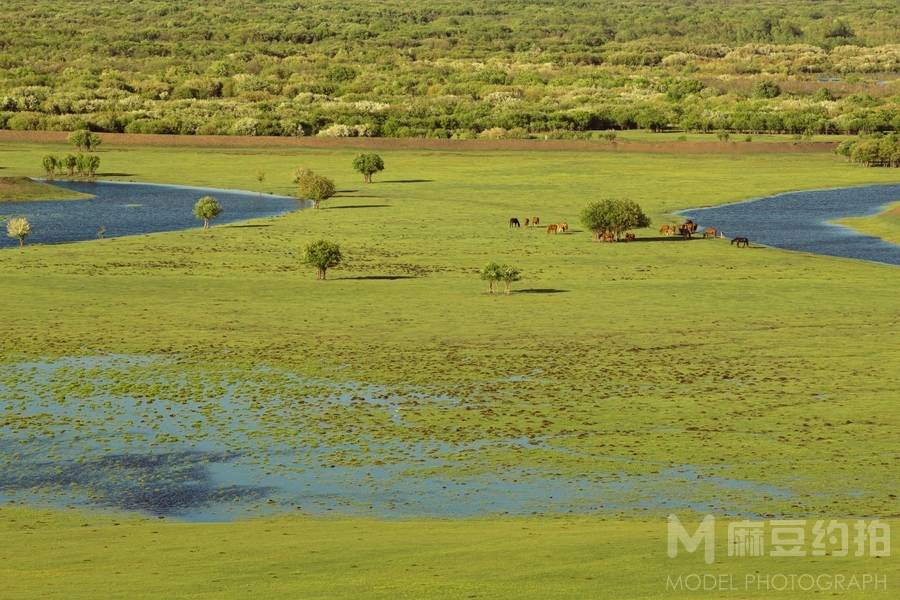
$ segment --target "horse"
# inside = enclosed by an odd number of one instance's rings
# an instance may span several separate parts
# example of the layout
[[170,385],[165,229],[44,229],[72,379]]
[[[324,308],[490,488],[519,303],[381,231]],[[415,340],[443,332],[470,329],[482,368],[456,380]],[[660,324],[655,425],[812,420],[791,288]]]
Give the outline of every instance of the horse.
[[540,219],[538,216],[534,216],[531,220],[532,226],[534,226],[536,227],[540,225]]
[[696,233],[697,229],[698,229],[698,225],[690,219],[688,219],[682,224],[681,228],[688,228],[691,234]]
[[708,227],[703,230],[703,235],[704,239],[706,239],[715,238],[717,233],[717,229],[713,227]]
[[524,222],[524,226],[527,227],[529,227],[529,218],[525,218]]
[[560,227],[556,224],[552,224],[547,227],[547,234],[554,233],[554,234],[558,233]]
[[601,237],[602,241],[607,242],[615,242],[616,240],[616,236],[612,232],[606,231],[604,231]]
[[682,237],[686,239],[691,239],[694,229],[687,224],[682,224],[679,228],[679,232]]
[[674,225],[665,224],[660,227],[659,232],[661,235],[670,236],[676,234],[676,229]]
[[626,233],[625,236],[625,240],[626,242],[635,241],[636,237],[634,233]]
[[750,242],[747,237],[736,237],[731,240],[731,245],[735,245],[738,247],[749,247]]
[[558,224],[558,231],[561,232],[565,233],[568,229],[569,227],[567,222],[563,222]]
[[520,227],[520,223],[518,219],[514,217],[510,218],[508,223],[510,228],[516,228]]

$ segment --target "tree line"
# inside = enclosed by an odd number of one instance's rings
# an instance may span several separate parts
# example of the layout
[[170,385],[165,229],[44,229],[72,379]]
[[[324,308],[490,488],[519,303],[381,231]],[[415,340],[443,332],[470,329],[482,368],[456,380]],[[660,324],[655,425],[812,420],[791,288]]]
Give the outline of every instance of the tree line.
[[[812,3],[780,3],[746,0],[698,5],[692,0],[624,0],[574,3],[563,0],[463,0],[451,3],[423,0],[364,3],[348,1],[293,3],[256,3],[252,12],[236,1],[175,4],[158,0],[92,5],[89,15],[56,10],[49,0],[10,0],[0,5],[0,17],[7,26],[0,34],[0,127],[11,129],[176,134],[473,138],[478,137],[579,137],[593,131],[628,129],[810,133],[865,133],[898,129],[898,92],[900,9],[890,0],[857,0],[851,10],[836,0]],[[71,61],[72,56],[91,56],[89,61]]]

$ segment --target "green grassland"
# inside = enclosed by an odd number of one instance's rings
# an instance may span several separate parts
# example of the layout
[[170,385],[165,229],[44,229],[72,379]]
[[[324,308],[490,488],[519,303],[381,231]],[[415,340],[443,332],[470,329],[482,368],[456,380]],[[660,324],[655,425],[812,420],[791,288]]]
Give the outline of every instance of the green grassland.
[[26,177],[1,177],[0,182],[0,202],[9,201],[29,201],[50,199],[59,200],[72,200],[89,198],[91,196],[43,183],[34,181]]
[[900,243],[900,202],[887,207],[882,213],[869,217],[862,217],[843,219],[839,223],[867,234],[875,236],[894,243]]
[[[454,449],[479,441],[479,451],[446,451],[454,466],[440,468],[449,476],[496,475],[519,470],[603,483],[626,473],[651,476],[668,466],[691,464],[705,477],[727,477],[790,489],[789,500],[732,488],[704,506],[714,512],[733,504],[758,515],[900,515],[894,476],[900,452],[897,380],[900,351],[896,343],[900,281],[895,267],[762,248],[736,249],[719,240],[653,241],[658,224],[675,221],[672,211],[791,190],[896,182],[895,171],[858,167],[829,154],[690,155],[625,153],[382,151],[388,169],[367,186],[350,168],[354,150],[144,148],[135,146],[102,150],[103,169],[128,179],[290,193],[292,169],[303,165],[335,178],[341,192],[323,207],[241,225],[0,251],[4,295],[0,355],[7,364],[42,357],[124,354],[176,356],[189,384],[161,384],[157,373],[135,373],[128,393],[178,398],[210,395],[201,383],[244,373],[254,384],[268,435],[282,442],[313,437],[326,446],[367,439],[443,443]],[[124,594],[238,597],[252,586],[263,597],[385,596],[584,597],[613,590],[625,597],[670,597],[653,577],[664,562],[661,526],[666,509],[632,506],[602,508],[596,517],[433,521],[320,520],[301,517],[207,526],[147,523],[80,528],[79,516],[4,511],[2,525],[23,553],[0,563],[22,598],[70,577],[84,590],[102,584]],[[404,399],[399,422],[382,406],[356,402],[319,416],[289,399],[303,393],[266,376],[264,366],[337,381],[359,381],[424,391],[430,396]],[[650,242],[594,244],[576,220],[586,202],[606,196],[635,199],[652,215],[655,227],[637,234]],[[349,260],[323,283],[297,261],[302,243],[323,237],[340,241]],[[488,296],[476,272],[489,259],[521,266],[525,278],[510,296]],[[10,175],[34,174],[42,156],[63,146],[6,143],[0,147],[0,163]],[[406,460],[371,443],[330,454],[338,465]],[[25,436],[47,435],[51,418],[24,418],[15,399],[6,403],[4,425]],[[566,220],[574,227],[568,235],[550,236],[541,229],[510,230],[506,219],[537,215],[544,224]],[[92,394],[77,371],[54,390],[77,402]],[[317,556],[283,543],[315,539]],[[95,423],[63,423],[92,432]],[[431,401],[449,395],[461,403]]]
[[[743,592],[747,575],[758,573],[862,574],[874,572],[887,577],[888,589],[900,572],[895,559],[822,557],[816,558],[728,558],[723,542],[717,545],[717,564],[706,566],[701,553],[670,559],[665,555],[665,522],[615,522],[582,517],[531,519],[433,521],[387,521],[360,519],[311,519],[289,518],[245,521],[223,525],[191,525],[103,515],[7,508],[0,511],[0,530],[6,543],[0,551],[0,568],[5,598],[63,598],[70,600],[109,598],[277,599],[386,598],[561,598],[692,598],[704,592],[666,591],[666,577],[706,572],[731,575],[740,592],[707,593],[711,597],[753,597],[756,585]],[[782,599],[821,597],[822,593],[767,590],[757,596]],[[889,592],[836,592],[838,598],[888,598]],[[724,541],[724,524],[720,524],[717,539]]]

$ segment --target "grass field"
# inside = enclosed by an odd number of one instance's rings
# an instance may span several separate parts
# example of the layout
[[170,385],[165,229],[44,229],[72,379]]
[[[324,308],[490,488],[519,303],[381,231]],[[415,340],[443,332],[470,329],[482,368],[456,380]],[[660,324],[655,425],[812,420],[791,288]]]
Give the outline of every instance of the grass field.
[[[0,511],[0,530],[6,543],[0,553],[0,575],[4,582],[4,598],[39,598],[75,600],[103,598],[191,598],[195,599],[272,598],[328,599],[333,598],[514,598],[537,599],[634,598],[759,597],[783,599],[822,597],[822,593],[777,589],[777,578],[765,584],[761,574],[799,573],[817,576],[879,574],[888,578],[888,593],[855,590],[826,592],[837,598],[889,598],[892,583],[900,573],[896,559],[839,557],[729,559],[724,544],[718,544],[716,564],[707,567],[700,554],[666,557],[665,522],[618,522],[572,516],[537,519],[434,521],[389,521],[358,519],[297,519],[252,520],[220,525],[189,525],[112,516],[6,508]],[[726,576],[723,593],[667,589],[667,578],[709,572]],[[724,541],[724,524],[720,524],[716,539]]]
[[[169,379],[164,368],[148,367],[126,376],[129,395],[170,397],[173,405],[210,398],[193,438],[159,441],[174,447],[200,440],[217,420],[215,386],[239,372],[250,382],[267,441],[334,448],[320,460],[337,465],[407,464],[412,478],[436,468],[446,477],[547,477],[603,483],[690,464],[702,481],[658,493],[717,513],[838,517],[900,514],[895,474],[900,456],[897,374],[900,277],[894,267],[759,248],[741,251],[719,241],[655,242],[653,232],[674,210],[792,190],[897,181],[896,171],[856,167],[830,154],[670,154],[423,150],[382,151],[388,169],[369,186],[350,170],[353,149],[104,147],[102,171],[123,179],[290,193],[292,169],[304,165],[335,178],[341,193],[323,206],[257,222],[258,227],[229,226],[0,252],[6,301],[1,304],[3,384],[14,390],[21,372],[8,366],[42,357],[119,354],[176,356],[186,382]],[[29,551],[0,563],[19,597],[32,597],[62,573],[76,573],[82,590],[111,585],[130,567],[123,556],[156,546],[166,553],[137,567],[149,582],[134,586],[143,593],[184,597],[238,597],[264,573],[273,580],[257,597],[295,597],[376,596],[669,597],[656,576],[664,564],[664,503],[643,504],[627,495],[571,522],[553,516],[465,521],[320,520],[302,517],[221,525],[129,524],[128,534],[103,524],[96,545],[73,547],[86,531],[67,515],[4,511],[5,538]],[[654,217],[640,244],[594,244],[577,223],[578,211],[590,200],[607,196],[633,198]],[[394,386],[400,399],[392,406],[357,401],[322,414],[301,401],[309,393],[268,375],[263,366],[304,376]],[[104,424],[26,415],[23,396],[6,400],[3,425],[26,441],[55,435],[57,428],[94,432]],[[322,283],[297,262],[302,243],[323,237],[341,242],[348,262]],[[0,146],[4,175],[35,175],[42,155],[63,150],[62,145],[6,142]],[[521,266],[525,278],[510,296],[488,296],[476,272],[489,259]],[[81,385],[92,373],[74,369],[47,390],[70,401],[88,402],[94,390]],[[573,224],[569,235],[506,228],[509,216]],[[442,467],[423,467],[396,448],[418,441],[434,445]],[[775,498],[751,487],[704,490],[703,479],[727,478],[791,491]],[[323,556],[299,554],[281,542],[285,533],[321,540]],[[201,564],[188,579],[172,580],[183,559]],[[526,542],[512,534],[523,526],[542,538]],[[405,569],[408,557],[434,571]],[[346,549],[357,532],[364,546]],[[541,550],[551,557],[530,564]]]
[[895,243],[900,243],[900,202],[899,202],[888,207],[880,214],[870,217],[860,217],[841,220],[840,224],[847,226],[867,234]]
[[30,201],[51,198],[57,200],[71,200],[88,198],[89,196],[44,183],[37,182],[25,177],[0,177],[0,202],[13,200],[18,201]]

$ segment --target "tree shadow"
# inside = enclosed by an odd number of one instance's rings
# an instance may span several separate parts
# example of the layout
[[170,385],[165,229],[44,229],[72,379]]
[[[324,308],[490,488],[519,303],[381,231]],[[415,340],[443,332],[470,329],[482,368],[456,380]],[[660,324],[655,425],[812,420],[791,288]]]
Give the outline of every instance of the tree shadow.
[[132,173],[108,172],[102,172],[95,175],[101,177],[132,177],[136,175]]
[[394,180],[381,180],[374,183],[390,183],[403,184],[420,183],[424,183],[433,182],[433,180],[427,179],[398,179]]
[[702,236],[698,237],[685,238],[679,235],[677,236],[665,236],[643,237],[639,237],[627,243],[646,242],[682,242],[700,240],[704,239]]
[[408,279],[415,279],[415,276],[401,275],[369,275],[365,276],[360,276],[340,277],[335,279],[346,280],[357,280],[361,281],[368,280],[384,280],[388,281]]
[[557,289],[553,288],[527,288],[525,289],[513,290],[513,294],[553,294],[566,293],[570,290]]
[[372,208],[391,207],[391,205],[387,204],[358,204],[356,205],[330,206],[323,207],[322,210],[350,209]]

